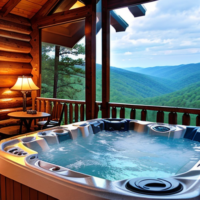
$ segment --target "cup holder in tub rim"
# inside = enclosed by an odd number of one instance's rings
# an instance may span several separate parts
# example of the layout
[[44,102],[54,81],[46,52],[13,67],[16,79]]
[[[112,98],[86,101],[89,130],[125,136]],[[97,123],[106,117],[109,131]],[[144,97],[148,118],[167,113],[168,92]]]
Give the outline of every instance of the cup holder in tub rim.
[[11,147],[13,148],[8,148],[10,149],[6,150],[6,152],[11,154],[15,156],[27,156],[28,154],[28,153],[21,149],[17,147]]
[[52,131],[42,131],[37,133],[38,137],[45,137],[50,136],[54,136],[57,134]]
[[176,131],[177,127],[175,125],[171,125],[160,123],[153,123],[148,125],[147,125],[149,129],[150,129],[155,132],[162,133],[168,133],[166,132]]
[[36,137],[34,136],[27,136],[29,137],[25,137],[20,140],[24,143],[28,143],[36,140]]
[[52,130],[53,133],[57,135],[62,135],[69,134],[70,131],[66,129],[56,129]]

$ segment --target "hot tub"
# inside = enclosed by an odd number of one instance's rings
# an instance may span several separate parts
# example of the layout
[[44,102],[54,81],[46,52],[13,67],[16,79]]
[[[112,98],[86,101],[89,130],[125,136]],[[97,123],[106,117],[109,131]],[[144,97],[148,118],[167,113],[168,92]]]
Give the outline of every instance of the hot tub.
[[116,200],[143,199],[200,199],[200,157],[199,153],[200,149],[200,131],[198,127],[189,127],[177,125],[159,124],[127,119],[96,119],[49,129],[1,141],[0,146],[0,173],[5,176],[13,180],[58,199],[112,199]]

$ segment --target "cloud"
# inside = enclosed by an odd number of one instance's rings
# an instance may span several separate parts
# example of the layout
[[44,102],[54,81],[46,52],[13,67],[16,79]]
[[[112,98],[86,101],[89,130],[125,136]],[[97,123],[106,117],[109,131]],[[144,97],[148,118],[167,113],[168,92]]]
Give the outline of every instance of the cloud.
[[[146,4],[147,11],[146,16],[137,18],[132,16],[127,8],[116,10],[116,12],[130,25],[125,32],[116,33],[112,27],[111,30],[111,65],[120,67],[123,66],[129,66],[133,67],[133,63],[136,66],[146,67],[156,65],[162,65],[185,64],[195,62],[200,62],[199,48],[200,46],[200,0],[191,1],[173,0],[162,0]],[[129,55],[129,58],[135,58],[134,62],[130,62],[127,60],[123,63],[119,61],[119,56]],[[149,56],[153,59],[152,55],[156,57],[151,64]],[[162,55],[162,60],[157,58]],[[141,58],[145,59],[141,62]]]
[[125,52],[124,55],[132,55],[132,53],[130,52]]

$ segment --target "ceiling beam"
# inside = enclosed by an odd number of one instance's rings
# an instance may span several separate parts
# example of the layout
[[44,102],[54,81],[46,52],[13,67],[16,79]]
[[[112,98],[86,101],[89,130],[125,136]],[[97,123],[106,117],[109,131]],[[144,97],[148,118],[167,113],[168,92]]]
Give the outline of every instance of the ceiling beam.
[[39,28],[43,28],[52,26],[62,24],[69,22],[73,22],[83,20],[88,16],[90,16],[92,14],[91,5],[90,5],[88,6],[87,6],[71,10],[70,10],[63,12],[56,13],[52,15],[41,18],[43,19],[39,19],[33,24]]
[[12,11],[13,9],[21,0],[9,0],[3,7],[1,10],[2,16],[4,17]]
[[80,1],[86,5],[87,5],[91,4],[91,0],[78,0]]
[[111,10],[117,9],[125,7],[128,7],[134,5],[142,4],[151,2],[156,1],[158,0],[122,0],[124,1],[120,0],[108,0],[108,9]]
[[31,22],[33,23],[38,20],[42,18],[40,17],[44,17],[48,15],[61,1],[62,0],[50,0],[48,1],[47,1],[37,13],[32,17]]

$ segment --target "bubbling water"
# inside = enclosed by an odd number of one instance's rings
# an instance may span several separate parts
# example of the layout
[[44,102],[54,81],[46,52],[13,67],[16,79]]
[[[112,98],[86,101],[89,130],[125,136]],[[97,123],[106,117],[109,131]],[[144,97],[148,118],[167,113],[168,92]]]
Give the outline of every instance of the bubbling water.
[[200,143],[185,139],[175,139],[158,136],[154,136],[147,134],[143,134],[132,132],[109,132],[104,131],[86,138],[79,138],[76,140],[67,140],[57,145],[52,146],[49,151],[39,154],[39,159],[48,162],[68,168],[75,171],[113,181],[141,177],[166,178],[174,175],[178,173],[182,173],[188,171],[200,158]]

